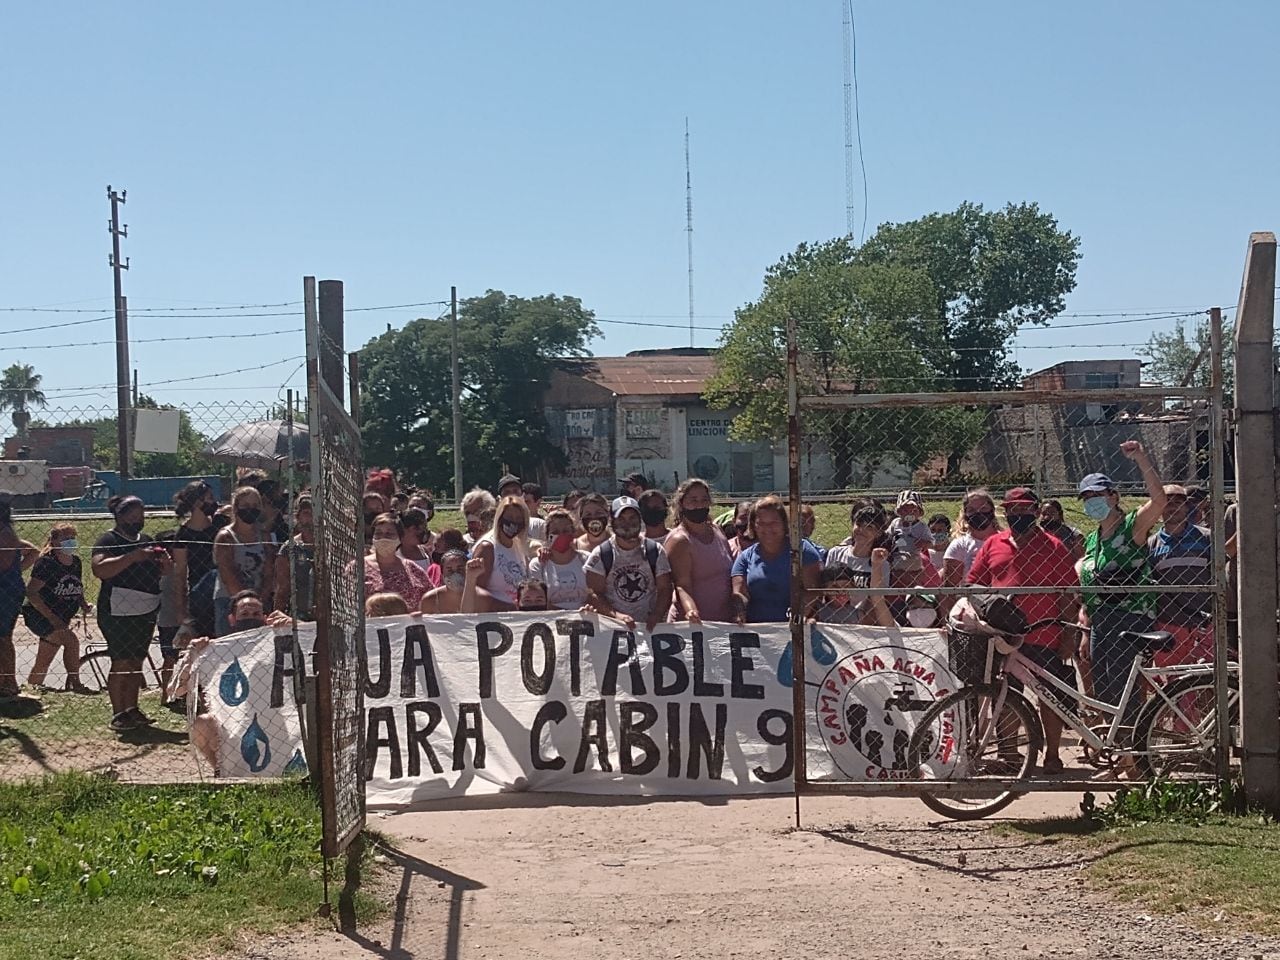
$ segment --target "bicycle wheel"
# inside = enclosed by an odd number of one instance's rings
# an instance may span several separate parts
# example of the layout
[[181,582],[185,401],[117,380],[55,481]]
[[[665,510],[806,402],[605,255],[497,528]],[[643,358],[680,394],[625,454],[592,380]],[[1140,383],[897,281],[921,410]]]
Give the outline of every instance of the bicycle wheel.
[[998,716],[993,709],[1001,688],[997,684],[967,687],[934,704],[922,717],[908,745],[908,766],[925,780],[963,780],[974,784],[973,793],[922,793],[919,798],[932,811],[955,820],[974,820],[996,813],[1022,795],[1020,791],[981,786],[984,780],[1028,779],[1032,774],[1044,739],[1035,710],[1021,693],[1008,689]]
[[100,693],[107,689],[107,680],[111,666],[111,659],[109,653],[105,650],[98,650],[81,656],[79,661],[81,682],[91,693]]
[[[1211,775],[1215,774],[1216,710],[1216,694],[1214,678],[1210,675],[1177,678],[1163,689],[1172,704],[1156,693],[1146,702],[1135,723],[1133,745],[1136,767],[1143,778]],[[1239,686],[1237,676],[1228,676],[1228,708],[1231,719],[1232,743],[1236,740],[1239,712]]]

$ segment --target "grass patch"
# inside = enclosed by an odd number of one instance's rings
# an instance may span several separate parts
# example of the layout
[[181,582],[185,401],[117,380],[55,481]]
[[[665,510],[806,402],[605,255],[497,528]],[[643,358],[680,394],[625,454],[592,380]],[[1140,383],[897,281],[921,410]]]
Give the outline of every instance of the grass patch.
[[[90,957],[94,960],[139,960],[208,954],[232,948],[250,936],[312,921],[321,898],[320,813],[309,788],[299,783],[225,787],[131,787],[75,773],[21,786],[0,786],[0,923],[1,960]],[[367,918],[376,912],[372,899],[357,895],[357,915]]]

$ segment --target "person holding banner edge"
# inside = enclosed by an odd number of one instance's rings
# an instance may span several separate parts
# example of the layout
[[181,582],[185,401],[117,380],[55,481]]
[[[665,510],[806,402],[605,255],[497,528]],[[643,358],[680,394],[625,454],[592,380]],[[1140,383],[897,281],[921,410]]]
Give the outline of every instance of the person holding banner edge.
[[[776,496],[768,496],[756,501],[751,507],[749,515],[749,531],[753,542],[737,556],[731,569],[736,623],[782,622],[788,618],[791,595],[791,562],[787,512],[782,500]],[[822,561],[817,549],[806,541],[802,541],[802,570],[805,588],[812,591],[820,588]]]
[[732,616],[731,601],[731,574],[733,559],[726,537],[710,518],[712,498],[709,486],[701,479],[691,478],[681,484],[672,499],[678,524],[668,536],[664,544],[671,568],[673,587],[673,601],[668,619],[672,622],[729,622]]

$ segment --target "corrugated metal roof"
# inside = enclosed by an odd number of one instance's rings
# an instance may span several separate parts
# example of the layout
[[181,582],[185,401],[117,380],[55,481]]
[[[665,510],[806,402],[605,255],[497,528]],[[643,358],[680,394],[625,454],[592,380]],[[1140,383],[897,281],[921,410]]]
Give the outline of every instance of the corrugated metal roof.
[[641,356],[637,357],[603,357],[584,362],[579,375],[620,396],[700,396],[714,372],[715,362],[712,356]]

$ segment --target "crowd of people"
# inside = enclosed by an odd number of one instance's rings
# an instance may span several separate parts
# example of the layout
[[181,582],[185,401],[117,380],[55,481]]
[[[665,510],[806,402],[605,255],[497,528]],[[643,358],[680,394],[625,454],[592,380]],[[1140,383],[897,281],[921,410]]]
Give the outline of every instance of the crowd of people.
[[[801,507],[800,569],[807,600],[802,616],[815,622],[928,628],[945,625],[959,585],[1045,588],[1015,598],[1030,621],[1058,616],[1087,626],[1083,643],[1074,631],[1043,627],[1025,638],[1024,652],[1053,674],[1082,681],[1099,699],[1117,703],[1135,650],[1131,632],[1162,628],[1178,640],[1163,662],[1212,659],[1211,539],[1204,525],[1205,491],[1162,483],[1144,448],[1131,441],[1120,448],[1141,471],[1147,498],[1137,507],[1126,507],[1115,482],[1100,472],[1085,477],[1077,489],[1083,512],[1097,526],[1085,533],[1066,524],[1062,504],[1021,485],[997,497],[984,488],[967,491],[957,517],[933,511],[920,491],[904,490],[891,503],[860,496],[849,505],[849,535],[828,546],[815,541],[817,518],[812,506]],[[771,494],[716,513],[711,486],[689,478],[669,497],[637,473],[622,479],[618,497],[576,490],[549,505],[538,484],[503,475],[492,490],[472,489],[460,502],[464,529],[432,529],[435,501],[422,492],[400,489],[390,470],[371,471],[362,499],[365,554],[360,563],[368,616],[555,610],[591,612],[652,630],[660,622],[769,623],[789,620],[792,602],[792,544],[786,503]],[[310,495],[290,501],[277,480],[260,471],[242,473],[228,503],[220,504],[208,484],[193,481],[175,497],[176,526],[152,536],[144,532],[143,502],[132,495],[111,499],[112,528],[92,546],[90,570],[101,583],[95,615],[113,663],[108,685],[114,731],[125,732],[153,722],[138,707],[142,662],[157,641],[166,679],[186,641],[253,628],[282,617],[315,618],[315,515]],[[0,503],[0,697],[19,693],[12,633],[20,615],[40,642],[27,684],[43,694],[49,665],[61,650],[67,678],[59,692],[82,692],[74,618],[87,612],[75,525],[55,522],[41,548],[16,536],[7,504]],[[1047,770],[1058,768],[1058,719],[1046,710]],[[1207,585],[1204,593],[1131,590],[1163,585]]]

